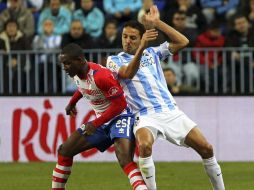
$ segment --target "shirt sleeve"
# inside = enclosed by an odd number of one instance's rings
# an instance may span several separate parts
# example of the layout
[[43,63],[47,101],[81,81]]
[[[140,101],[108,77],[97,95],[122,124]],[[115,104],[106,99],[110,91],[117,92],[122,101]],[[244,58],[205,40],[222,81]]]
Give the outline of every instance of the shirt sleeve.
[[97,71],[97,72],[94,77],[95,81],[95,82],[97,86],[103,93],[107,99],[112,99],[120,96],[123,95],[123,90],[121,86],[114,76],[113,73],[106,69],[102,69],[104,70]]
[[160,60],[164,60],[165,59],[169,56],[173,55],[169,50],[169,44],[167,41],[163,43],[159,46],[155,47],[152,48],[159,57]]

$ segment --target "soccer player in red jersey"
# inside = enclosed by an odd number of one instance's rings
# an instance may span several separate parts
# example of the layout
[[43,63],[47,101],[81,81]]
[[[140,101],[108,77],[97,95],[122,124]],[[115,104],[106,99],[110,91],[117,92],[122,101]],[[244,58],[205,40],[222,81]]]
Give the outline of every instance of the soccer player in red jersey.
[[96,148],[102,152],[114,144],[117,158],[121,167],[129,178],[131,185],[134,190],[147,190],[141,174],[137,166],[133,161],[134,151],[135,145],[133,132],[134,117],[127,105],[122,87],[120,85],[113,75],[110,70],[92,62],[87,62],[83,54],[81,47],[75,44],[70,44],[64,47],[59,57],[61,64],[68,75],[73,78],[78,88],[78,89],[74,94],[66,108],[67,115],[75,115],[76,113],[75,105],[82,97],[86,98],[95,112],[97,117],[93,120],[80,126],[58,149],[58,160],[55,168],[53,171],[52,186],[52,190],[64,190],[67,180],[71,173],[71,169],[73,162],[73,157],[79,153],[88,150],[92,148]]

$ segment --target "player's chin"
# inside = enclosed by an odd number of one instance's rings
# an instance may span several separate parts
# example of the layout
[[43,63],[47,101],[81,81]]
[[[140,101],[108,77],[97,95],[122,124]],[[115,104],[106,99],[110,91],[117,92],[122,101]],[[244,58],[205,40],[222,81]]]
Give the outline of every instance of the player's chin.
[[131,48],[125,48],[124,51],[129,54],[133,54],[131,53],[133,52]]

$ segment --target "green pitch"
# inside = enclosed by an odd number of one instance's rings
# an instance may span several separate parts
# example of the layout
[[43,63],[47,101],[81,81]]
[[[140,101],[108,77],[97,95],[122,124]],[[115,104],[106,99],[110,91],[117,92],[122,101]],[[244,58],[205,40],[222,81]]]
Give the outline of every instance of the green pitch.
[[[117,163],[75,163],[72,172],[72,174],[68,181],[67,190],[131,190],[128,180],[121,170]],[[0,163],[0,190],[41,190],[50,189],[51,185],[51,178],[52,170],[56,164],[52,163],[31,163],[27,164],[15,163]],[[156,163],[157,180],[158,190],[167,190],[171,189],[178,190],[212,190],[209,180],[205,173],[201,163],[193,162],[194,163],[188,162],[178,162],[172,163]],[[224,163],[220,163],[223,173],[226,189],[231,190],[254,190],[254,162],[226,162]]]

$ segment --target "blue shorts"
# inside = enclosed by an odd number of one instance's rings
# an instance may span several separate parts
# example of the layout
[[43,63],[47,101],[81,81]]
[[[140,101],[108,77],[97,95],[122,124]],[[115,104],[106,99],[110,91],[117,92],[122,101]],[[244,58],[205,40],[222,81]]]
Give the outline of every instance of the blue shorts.
[[[127,115],[121,115],[112,120],[109,124],[105,125],[100,126],[102,127],[97,128],[95,133],[94,134],[89,136],[85,135],[86,140],[92,145],[100,151],[103,152],[107,149],[114,143],[114,139],[117,138],[126,138],[132,141],[133,140],[135,139],[133,132],[133,127],[135,119],[134,115],[130,114],[125,114]],[[83,134],[83,129],[79,128],[76,130],[81,134]]]

